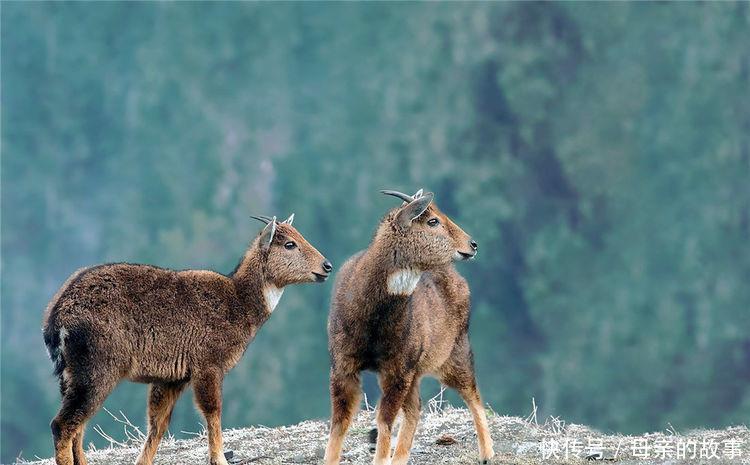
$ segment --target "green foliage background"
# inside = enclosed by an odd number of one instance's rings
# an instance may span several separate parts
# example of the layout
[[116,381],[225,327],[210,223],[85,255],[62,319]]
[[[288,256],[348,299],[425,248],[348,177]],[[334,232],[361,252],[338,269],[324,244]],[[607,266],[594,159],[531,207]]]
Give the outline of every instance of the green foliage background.
[[[473,288],[472,332],[480,384],[486,401],[502,414],[527,414],[533,396],[542,412],[610,431],[634,432],[666,428],[717,427],[746,422],[750,412],[750,7],[747,3],[658,4],[498,3],[467,4],[47,3],[2,4],[2,462],[52,453],[48,423],[58,407],[58,395],[40,333],[41,312],[60,284],[78,267],[109,261],[143,262],[169,267],[230,271],[259,227],[248,215],[297,213],[296,226],[336,264],[367,244],[378,219],[394,202],[376,192],[382,188],[434,190],[438,204],[480,242],[479,260],[460,266]],[[325,321],[331,284],[292,288],[226,383],[224,426],[277,425],[328,415]],[[145,387],[126,383],[105,403],[143,425]],[[200,429],[187,394],[177,408],[171,431]],[[102,413],[92,420],[117,437],[119,429]],[[434,393],[438,385],[426,381],[423,395]],[[373,398],[377,390],[369,377],[365,387]]]

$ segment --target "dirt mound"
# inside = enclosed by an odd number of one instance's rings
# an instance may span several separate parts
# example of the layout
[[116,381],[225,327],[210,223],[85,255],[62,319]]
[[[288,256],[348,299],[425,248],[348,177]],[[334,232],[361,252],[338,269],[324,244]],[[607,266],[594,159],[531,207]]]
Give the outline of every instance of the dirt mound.
[[[493,462],[499,464],[569,464],[588,463],[649,464],[750,464],[750,430],[746,427],[734,427],[723,430],[704,430],[681,433],[669,431],[638,436],[606,435],[584,426],[567,424],[556,418],[550,418],[541,425],[536,419],[501,416],[489,411],[489,421],[497,455]],[[303,421],[296,425],[276,428],[256,427],[224,431],[225,447],[239,464],[321,464],[327,437],[327,421]],[[409,463],[413,465],[454,464],[477,464],[477,444],[471,416],[466,409],[450,408],[423,413]],[[161,443],[154,465],[204,465],[207,461],[207,441],[203,434],[193,439],[185,440],[166,439]],[[370,464],[372,457],[368,435],[374,424],[374,412],[363,410],[350,430],[345,445],[342,464]],[[86,452],[90,465],[131,465],[137,457],[140,444],[138,438],[130,438],[123,445],[107,449]],[[42,465],[53,465],[55,461],[48,459],[34,462],[18,462]]]

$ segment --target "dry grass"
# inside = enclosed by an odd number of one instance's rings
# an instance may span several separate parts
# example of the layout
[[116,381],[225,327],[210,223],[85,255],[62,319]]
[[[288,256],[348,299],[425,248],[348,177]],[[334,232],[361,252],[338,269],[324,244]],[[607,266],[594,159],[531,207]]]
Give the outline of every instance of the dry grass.
[[[557,418],[549,418],[543,424],[537,421],[535,408],[526,419],[498,415],[488,409],[490,425],[497,455],[494,464],[569,464],[592,463],[585,457],[597,451],[602,452],[597,462],[624,464],[750,464],[750,431],[745,426],[718,430],[694,431],[682,434],[671,431],[640,436],[605,435],[583,426],[568,424]],[[256,427],[224,431],[225,446],[244,464],[321,464],[327,437],[327,423],[323,421],[306,421],[293,426],[274,428]],[[477,460],[476,436],[468,411],[444,405],[439,395],[429,401],[424,410],[410,460],[411,465],[458,464],[475,464]],[[164,439],[155,460],[155,465],[202,465],[207,463],[207,443],[204,433],[188,440]],[[112,448],[87,452],[90,465],[122,465],[135,463],[142,437],[138,429],[122,417],[126,435],[124,440],[112,440]],[[346,440],[343,464],[369,464],[372,458],[367,434],[374,424],[374,414],[370,408],[359,415]],[[646,441],[651,459],[639,458],[633,448],[633,440]],[[699,457],[706,444],[716,444],[718,458]],[[688,447],[685,459],[677,459],[677,443],[694,446],[696,458],[690,459],[694,448]],[[728,458],[727,449],[737,440],[742,456]],[[437,445],[436,440],[445,436],[455,439],[449,445]],[[550,453],[549,446],[556,443],[561,447],[556,456]],[[50,459],[36,462],[18,462],[42,465],[53,465]],[[711,446],[703,452],[712,453]],[[564,448],[566,443],[568,447],[567,457]]]

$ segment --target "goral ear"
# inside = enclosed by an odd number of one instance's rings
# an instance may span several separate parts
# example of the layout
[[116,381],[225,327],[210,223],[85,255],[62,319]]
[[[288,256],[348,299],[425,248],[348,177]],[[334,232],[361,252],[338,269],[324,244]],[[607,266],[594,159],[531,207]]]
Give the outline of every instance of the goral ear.
[[261,232],[259,242],[261,250],[266,251],[270,248],[276,229],[276,217],[274,216],[271,221],[267,224]]
[[410,202],[401,208],[396,217],[396,219],[403,228],[410,227],[414,219],[420,216],[429,206],[433,199],[434,193],[428,192]]

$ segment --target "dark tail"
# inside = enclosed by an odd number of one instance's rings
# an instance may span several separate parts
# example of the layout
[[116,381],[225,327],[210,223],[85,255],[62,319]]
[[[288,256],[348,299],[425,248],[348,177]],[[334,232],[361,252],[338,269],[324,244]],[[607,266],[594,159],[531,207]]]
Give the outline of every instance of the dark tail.
[[62,374],[66,366],[66,363],[62,351],[62,342],[60,335],[60,328],[57,323],[58,307],[56,304],[51,310],[49,315],[45,323],[43,330],[44,341],[50,358],[54,365],[53,374],[62,381]]

